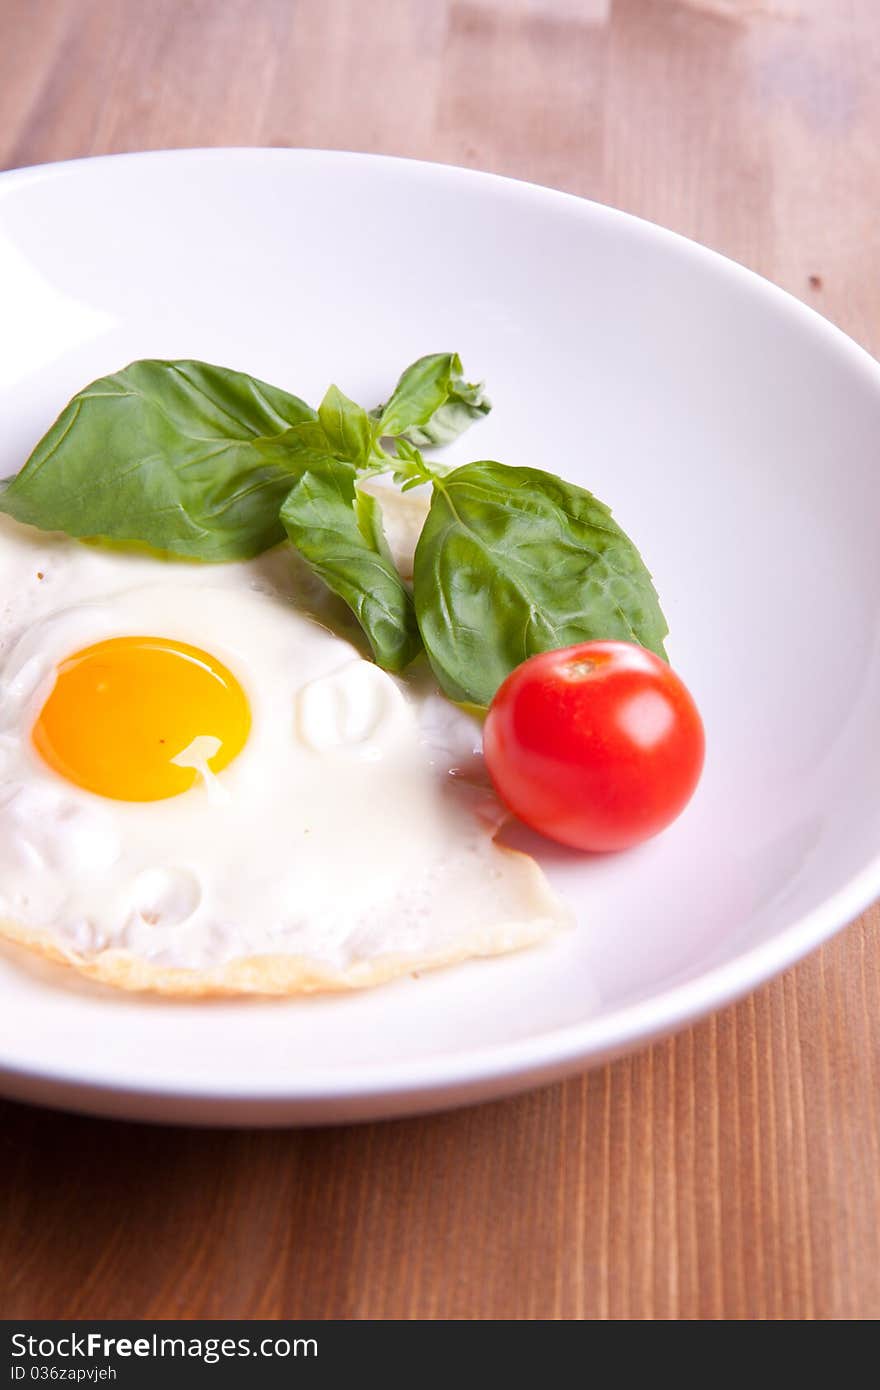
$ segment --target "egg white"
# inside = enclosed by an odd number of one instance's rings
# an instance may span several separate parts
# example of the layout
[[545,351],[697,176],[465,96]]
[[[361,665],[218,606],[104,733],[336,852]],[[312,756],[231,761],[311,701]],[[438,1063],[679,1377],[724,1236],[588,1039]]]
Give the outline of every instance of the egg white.
[[[420,679],[399,681],[381,671],[335,630],[340,613],[284,546],[252,563],[208,567],[90,546],[38,533],[3,519],[0,523],[0,855],[0,915],[16,940],[46,946],[82,968],[102,959],[134,958],[167,981],[248,962],[286,958],[306,963],[305,975],[281,971],[285,993],[297,980],[366,983],[406,969],[508,949],[539,939],[566,917],[533,861],[497,848],[492,838],[501,813],[479,780],[449,774],[473,764],[480,730]],[[244,749],[226,768],[178,797],[144,803],[108,800],[69,783],[42,762],[31,741],[30,731],[65,656],[111,636],[157,635],[203,648],[230,668],[247,694],[253,723]],[[252,970],[242,988],[265,988]],[[150,972],[140,969],[136,982],[150,986]]]

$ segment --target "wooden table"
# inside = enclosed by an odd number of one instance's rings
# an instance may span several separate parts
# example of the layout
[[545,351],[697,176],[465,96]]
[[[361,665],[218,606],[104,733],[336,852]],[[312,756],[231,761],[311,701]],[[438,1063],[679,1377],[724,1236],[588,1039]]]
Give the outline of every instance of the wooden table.
[[[426,1119],[316,1132],[222,1133],[135,1127],[0,1105],[0,1273],[4,1316],[181,1316],[517,1318],[878,1318],[880,1311],[880,919],[876,907],[832,944],[740,1005],[631,1059],[516,1100]],[[587,194],[673,227],[744,262],[813,304],[871,350],[880,351],[878,215],[880,192],[880,6],[869,0],[374,0],[3,0],[0,4],[0,167],[152,147],[240,144],[326,146],[389,152],[491,169]]]

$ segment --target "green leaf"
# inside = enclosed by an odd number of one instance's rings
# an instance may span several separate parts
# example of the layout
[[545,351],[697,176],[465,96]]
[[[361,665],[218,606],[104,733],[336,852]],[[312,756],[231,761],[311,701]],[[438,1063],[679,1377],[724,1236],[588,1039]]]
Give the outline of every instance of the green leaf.
[[289,537],[310,568],[351,608],[366,634],[378,665],[390,671],[401,671],[422,648],[411,595],[394,566],[382,528],[380,507],[376,499],[357,491],[354,465],[327,457],[304,470],[293,485],[281,509],[281,519]]
[[421,634],[433,669],[444,691],[454,700],[487,706],[505,677],[526,658],[538,652],[599,638],[635,641],[665,657],[663,641],[667,628],[650,576],[634,545],[612,519],[610,510],[587,491],[546,472],[485,461],[466,465],[435,481],[432,502],[415,554],[414,599]]
[[74,397],[35,449],[20,473],[0,492],[0,510],[27,524],[73,536],[137,542],[177,555],[214,562],[250,558],[284,538],[277,512],[298,470],[325,454],[327,446],[316,413],[300,399],[248,375],[202,362],[143,360],[92,383]]
[[336,385],[330,385],[319,407],[318,416],[332,453],[336,457],[352,462],[359,470],[368,467],[373,458],[376,426],[366,411],[349,398]]
[[390,564],[394,564],[391,552],[384,529],[381,505],[376,497],[355,487],[354,509],[357,526],[362,538],[370,550],[379,555]]
[[446,402],[436,410],[428,421],[422,427],[414,426],[407,431],[407,439],[414,445],[422,447],[442,446],[450,443],[474,423],[486,416],[492,408],[482,383],[468,383],[461,378],[452,382]]
[[445,444],[458,436],[470,423],[488,413],[491,406],[480,385],[471,385],[463,379],[460,359],[456,353],[440,353],[420,358],[405,370],[388,402],[373,414],[378,420],[380,435],[397,437],[403,435],[414,445]]

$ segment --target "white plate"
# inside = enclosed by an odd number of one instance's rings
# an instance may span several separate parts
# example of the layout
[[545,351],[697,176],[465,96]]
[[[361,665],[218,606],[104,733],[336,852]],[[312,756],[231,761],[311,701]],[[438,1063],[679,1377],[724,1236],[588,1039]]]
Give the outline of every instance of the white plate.
[[671,628],[670,653],[703,709],[708,739],[707,771],[692,806],[666,835],[628,855],[590,859],[531,845],[580,916],[579,928],[551,947],[453,969],[357,996],[301,1002],[178,1004],[105,993],[11,953],[0,956],[0,1069],[6,1094],[118,1115],[234,1123],[316,1122],[393,1115],[495,1096],[559,1077],[668,1031],[754,987],[829,936],[880,892],[880,544],[880,368],[827,322],[758,277],[689,242],[626,215],[548,190],[451,168],[339,153],[235,150],[118,157],[5,174],[0,181],[0,475],[12,474],[67,398],[85,382],[138,356],[194,356],[245,369],[315,400],[331,379],[360,401],[378,400],[403,364],[425,351],[459,350],[468,372],[487,377],[495,412],[456,445],[455,459],[486,457],[545,467],[585,484],[610,504],[652,567]]

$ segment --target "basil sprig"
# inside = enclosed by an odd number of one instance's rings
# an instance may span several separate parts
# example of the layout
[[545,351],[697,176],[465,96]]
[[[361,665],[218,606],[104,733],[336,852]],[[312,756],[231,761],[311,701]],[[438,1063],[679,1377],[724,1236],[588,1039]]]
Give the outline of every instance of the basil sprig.
[[[625,638],[663,655],[666,626],[651,578],[634,545],[594,495],[547,472],[483,461],[448,470],[422,457],[419,446],[448,443],[491,409],[481,386],[466,382],[456,353],[425,356],[406,369],[385,404],[369,412],[331,385],[316,412],[297,397],[240,372],[193,361],[141,361],[91,384],[73,398],[15,478],[0,486],[0,511],[42,529],[113,542],[138,542],[161,552],[207,561],[246,560],[287,537],[316,575],[347,603],[359,620],[379,665],[398,673],[423,649],[443,690],[453,699],[485,707],[510,670],[534,653],[593,638]],[[417,546],[412,589],[399,575],[385,538],[379,502],[358,487],[358,478],[384,472],[403,490],[425,484],[432,489],[429,511]]]

